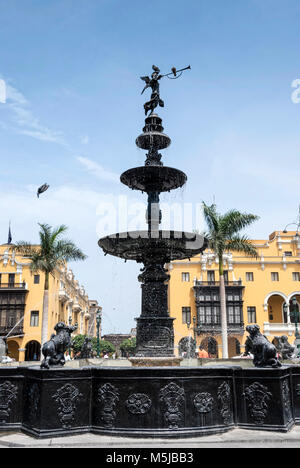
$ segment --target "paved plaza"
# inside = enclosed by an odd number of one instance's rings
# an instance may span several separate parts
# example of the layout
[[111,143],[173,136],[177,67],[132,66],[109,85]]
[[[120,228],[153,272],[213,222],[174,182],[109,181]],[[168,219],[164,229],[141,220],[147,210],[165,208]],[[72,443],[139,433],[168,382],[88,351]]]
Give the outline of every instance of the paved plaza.
[[117,449],[143,448],[150,449],[154,448],[173,450],[175,453],[178,449],[219,448],[300,448],[300,427],[296,427],[288,433],[283,433],[260,431],[252,431],[239,429],[235,429],[223,435],[213,435],[199,438],[177,439],[172,440],[160,439],[137,439],[112,437],[87,434],[69,437],[38,440],[21,433],[2,434],[0,437],[0,448],[95,448],[110,449],[112,453]]

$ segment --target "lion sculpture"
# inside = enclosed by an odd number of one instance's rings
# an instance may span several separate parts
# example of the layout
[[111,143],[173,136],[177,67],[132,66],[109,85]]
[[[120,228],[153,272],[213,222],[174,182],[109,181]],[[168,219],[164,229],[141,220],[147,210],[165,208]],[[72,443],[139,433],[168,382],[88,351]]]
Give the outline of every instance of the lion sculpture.
[[48,369],[52,366],[64,366],[66,361],[65,360],[65,353],[71,345],[71,334],[78,329],[78,325],[72,326],[67,326],[64,322],[59,322],[54,329],[56,333],[52,335],[50,340],[43,345],[42,350],[43,356],[44,354],[44,359],[41,364],[41,369]]
[[268,340],[260,331],[260,327],[257,325],[251,325],[246,327],[246,331],[250,334],[246,342],[246,352],[251,352],[254,357],[253,362],[255,367],[262,368],[270,367],[275,368],[281,367],[281,364],[277,357],[277,351],[275,346],[271,343]]
[[287,360],[293,358],[295,354],[295,346],[290,345],[288,341],[288,337],[285,335],[281,335],[283,336],[275,336],[275,337],[272,342],[276,348],[277,350],[281,355],[283,360]]

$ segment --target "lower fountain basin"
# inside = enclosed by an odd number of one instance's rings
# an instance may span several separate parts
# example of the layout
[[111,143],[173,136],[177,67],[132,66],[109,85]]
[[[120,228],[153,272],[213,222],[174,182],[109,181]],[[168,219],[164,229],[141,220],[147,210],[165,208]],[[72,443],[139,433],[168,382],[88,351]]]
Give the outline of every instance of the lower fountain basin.
[[177,169],[163,166],[141,166],[128,170],[121,175],[121,182],[133,190],[138,190],[149,193],[150,192],[167,192],[181,187],[187,182],[187,177],[185,173]]
[[299,397],[300,367],[283,367],[279,369],[264,369],[218,366],[201,368],[163,367],[142,368],[94,367],[77,369],[67,368],[45,370],[38,367],[26,368],[0,368],[0,432],[20,430],[38,438],[60,437],[88,432],[114,436],[182,438],[221,433],[236,427],[248,429],[286,432],[299,422],[300,401]]
[[198,234],[175,231],[155,231],[151,233],[148,231],[134,231],[132,232],[119,233],[100,239],[98,243],[105,253],[111,255],[128,260],[134,260],[139,263],[146,263],[148,262],[162,264],[175,260],[190,258],[202,252],[207,246],[207,240],[202,236]]

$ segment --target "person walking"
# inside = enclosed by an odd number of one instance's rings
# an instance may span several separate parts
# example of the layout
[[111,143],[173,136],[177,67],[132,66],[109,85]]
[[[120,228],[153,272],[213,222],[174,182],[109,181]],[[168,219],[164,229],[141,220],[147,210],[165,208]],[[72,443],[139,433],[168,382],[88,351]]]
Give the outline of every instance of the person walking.
[[201,359],[205,359],[209,358],[209,355],[207,351],[201,346],[200,345],[199,350],[198,357]]

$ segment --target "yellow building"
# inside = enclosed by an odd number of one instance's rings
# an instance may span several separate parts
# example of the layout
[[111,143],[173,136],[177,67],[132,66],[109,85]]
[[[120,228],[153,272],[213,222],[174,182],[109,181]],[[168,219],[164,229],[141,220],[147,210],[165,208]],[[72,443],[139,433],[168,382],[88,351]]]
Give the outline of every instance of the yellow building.
[[[295,232],[288,232],[276,231],[270,235],[268,240],[251,240],[258,252],[258,259],[247,257],[243,254],[233,253],[227,253],[224,257],[224,264],[226,287],[227,315],[229,337],[228,344],[230,357],[238,355],[244,351],[244,345],[248,335],[245,329],[248,324],[257,323],[270,342],[276,336],[287,335],[290,343],[294,345],[295,335],[295,326],[294,309],[291,303],[292,298],[296,296],[299,311],[300,297],[300,236]],[[169,292],[169,307],[171,316],[175,318],[175,344],[180,355],[182,351],[182,339],[188,337],[196,338],[197,346],[201,345],[214,357],[222,358],[218,262],[212,251],[206,250],[203,254],[186,261],[175,261],[168,265],[170,275]]]
[[[0,246],[0,337],[6,338],[10,357],[20,361],[25,361],[39,360],[41,356],[41,338],[44,286],[44,274],[39,272],[34,274],[30,272],[30,261],[15,252],[13,246],[7,244]],[[73,324],[78,323],[78,330],[75,334],[88,334],[95,337],[96,329],[95,324],[97,311],[99,307],[97,301],[90,301],[84,289],[75,278],[73,273],[67,265],[50,274],[49,298],[48,340],[54,331],[54,326],[60,321]]]

